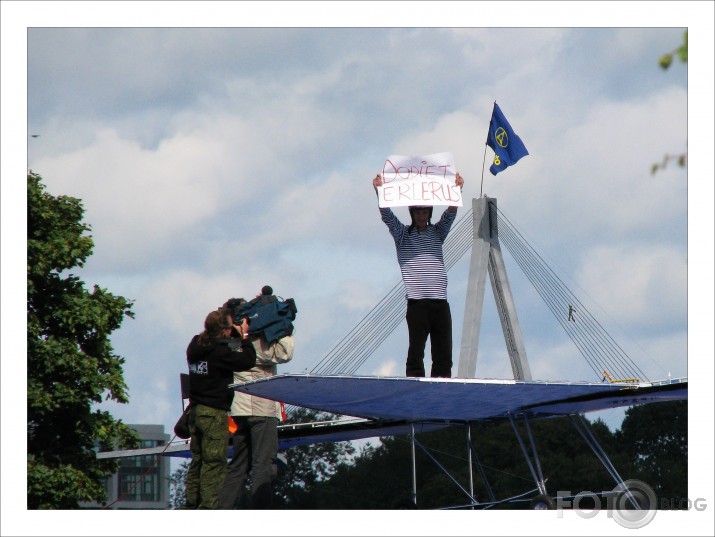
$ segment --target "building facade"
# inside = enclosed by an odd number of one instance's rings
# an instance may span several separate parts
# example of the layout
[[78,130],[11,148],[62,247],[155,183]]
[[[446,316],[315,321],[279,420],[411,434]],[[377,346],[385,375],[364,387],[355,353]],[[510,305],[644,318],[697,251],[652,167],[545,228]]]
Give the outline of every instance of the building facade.
[[118,456],[119,462],[118,472],[105,480],[105,489],[107,493],[107,500],[105,505],[94,503],[81,504],[81,508],[138,509],[169,509],[170,491],[169,483],[170,475],[170,458],[160,456],[161,451],[157,448],[167,445],[170,439],[169,435],[164,432],[164,425],[127,424],[136,431],[140,439],[139,449],[151,451],[153,453],[128,456]]

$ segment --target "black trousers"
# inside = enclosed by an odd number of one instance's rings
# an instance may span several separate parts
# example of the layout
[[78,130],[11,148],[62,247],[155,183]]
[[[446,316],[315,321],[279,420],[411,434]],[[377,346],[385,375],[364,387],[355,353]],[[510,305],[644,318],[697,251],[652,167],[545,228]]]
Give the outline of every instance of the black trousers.
[[250,472],[251,482],[251,508],[256,509],[271,509],[273,494],[273,484],[277,476],[277,454],[279,446],[277,431],[278,419],[274,417],[246,416],[233,416],[234,421],[238,424],[238,429],[233,436],[233,456],[229,462],[225,481],[219,494],[218,509],[238,509],[245,482]]
[[451,377],[452,361],[452,326],[451,311],[447,300],[429,299],[408,299],[406,318],[409,336],[409,346],[406,364],[406,377],[425,377],[424,356],[427,338],[430,337],[432,362],[431,377]]

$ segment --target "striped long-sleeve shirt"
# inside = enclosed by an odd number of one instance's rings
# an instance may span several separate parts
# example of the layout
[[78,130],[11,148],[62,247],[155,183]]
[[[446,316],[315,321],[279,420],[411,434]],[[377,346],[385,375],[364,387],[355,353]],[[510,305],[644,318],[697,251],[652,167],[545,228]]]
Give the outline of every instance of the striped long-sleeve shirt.
[[419,231],[415,228],[410,232],[409,227],[401,223],[390,208],[380,208],[381,218],[388,228],[395,241],[397,256],[406,290],[408,299],[447,299],[447,277],[443,257],[443,244],[456,217],[456,212],[445,210],[437,224],[429,225],[424,231]]

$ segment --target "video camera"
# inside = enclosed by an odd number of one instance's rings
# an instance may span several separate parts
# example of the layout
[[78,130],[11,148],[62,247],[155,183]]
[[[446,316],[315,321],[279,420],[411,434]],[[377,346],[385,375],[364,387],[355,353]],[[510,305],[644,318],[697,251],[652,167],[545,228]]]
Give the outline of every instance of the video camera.
[[262,289],[261,295],[249,301],[233,298],[226,303],[235,324],[239,324],[243,318],[248,318],[249,332],[252,335],[261,334],[269,344],[285,336],[293,335],[293,323],[297,313],[297,309],[294,299],[279,300],[273,293],[272,287],[266,285]]

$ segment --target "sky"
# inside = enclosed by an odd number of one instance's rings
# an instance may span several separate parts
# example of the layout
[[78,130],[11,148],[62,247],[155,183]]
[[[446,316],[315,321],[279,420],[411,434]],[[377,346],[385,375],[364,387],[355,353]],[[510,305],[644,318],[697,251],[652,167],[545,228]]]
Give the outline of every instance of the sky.
[[[127,318],[111,338],[115,353],[123,357],[130,404],[101,406],[126,423],[159,423],[169,433],[182,408],[178,375],[186,371],[185,348],[209,312],[231,297],[253,297],[268,283],[280,297],[296,299],[296,357],[280,373],[308,372],[401,280],[392,239],[380,218],[371,181],[389,154],[416,156],[449,151],[465,181],[460,217],[482,193],[497,199],[499,208],[572,288],[593,304],[593,312],[651,380],[688,376],[694,383],[690,395],[708,399],[712,366],[712,117],[712,31],[710,3],[569,3],[515,3],[513,20],[496,3],[398,3],[367,7],[345,2],[340,13],[334,3],[216,3],[211,10],[190,11],[191,3],[121,3],[100,9],[91,1],[80,15],[73,6],[29,12],[4,2],[3,33],[3,178],[2,184],[3,352],[6,356],[6,311],[22,305],[23,234],[17,231],[26,196],[21,182],[5,180],[30,170],[41,175],[49,193],[81,198],[95,247],[84,268],[73,271],[90,287],[96,284],[133,301],[134,319]],[[600,381],[560,328],[507,251],[505,259],[534,380]],[[496,177],[487,171],[492,154],[484,145],[495,100],[530,153]],[[487,290],[476,377],[511,378],[511,372],[491,292]],[[403,376],[407,336],[404,321],[356,373],[367,375]],[[450,271],[448,294],[453,317],[456,374],[469,263],[468,254]],[[675,62],[667,72],[658,66],[659,56],[680,46],[686,27],[690,27],[690,64]],[[688,152],[688,168],[670,164],[653,175],[650,167],[665,156]],[[6,74],[16,77],[17,103],[6,97]],[[7,41],[27,55],[6,63]],[[611,411],[599,416],[616,428],[623,412]],[[3,360],[3,430],[5,425],[7,361]],[[169,16],[161,12],[164,5],[176,7]],[[395,209],[404,222],[408,212]]]

